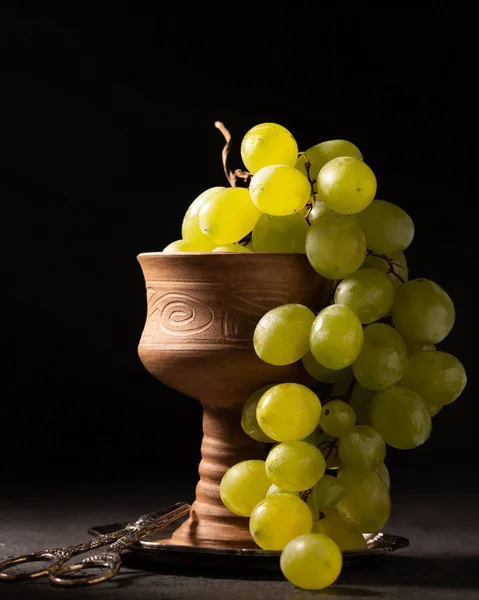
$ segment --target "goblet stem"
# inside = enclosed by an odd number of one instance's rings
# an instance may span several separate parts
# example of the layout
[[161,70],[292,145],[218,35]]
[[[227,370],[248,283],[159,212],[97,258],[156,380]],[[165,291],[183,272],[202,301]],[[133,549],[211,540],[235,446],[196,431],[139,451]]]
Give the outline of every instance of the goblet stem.
[[172,535],[171,542],[184,545],[243,548],[258,548],[249,532],[249,519],[232,514],[223,504],[220,497],[220,482],[227,469],[240,461],[251,459],[266,459],[266,445],[250,438],[241,428],[242,401],[234,402],[228,405],[223,404],[216,398],[203,403],[203,437],[201,447],[201,461],[199,465],[200,479],[196,487],[196,498],[192,505],[190,516]]

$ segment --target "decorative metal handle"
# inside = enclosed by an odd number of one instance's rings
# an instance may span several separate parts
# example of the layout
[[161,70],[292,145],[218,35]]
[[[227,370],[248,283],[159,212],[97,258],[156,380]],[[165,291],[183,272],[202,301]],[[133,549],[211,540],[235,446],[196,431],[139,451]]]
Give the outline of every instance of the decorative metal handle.
[[[80,563],[69,564],[61,566],[49,574],[49,579],[52,584],[63,587],[84,586],[105,582],[117,574],[121,565],[121,559],[119,554],[115,552],[106,552],[101,554],[85,558]],[[79,578],[68,577],[67,575],[81,570],[91,569],[92,568],[98,568],[107,569],[103,573]]]
[[[67,549],[56,549],[54,550],[46,550],[39,552],[24,555],[8,559],[0,563],[0,580],[5,582],[26,581],[46,576],[56,569],[61,567],[73,554]],[[36,562],[45,561],[51,564],[44,568],[36,571],[15,574],[9,574],[4,571],[17,565]]]

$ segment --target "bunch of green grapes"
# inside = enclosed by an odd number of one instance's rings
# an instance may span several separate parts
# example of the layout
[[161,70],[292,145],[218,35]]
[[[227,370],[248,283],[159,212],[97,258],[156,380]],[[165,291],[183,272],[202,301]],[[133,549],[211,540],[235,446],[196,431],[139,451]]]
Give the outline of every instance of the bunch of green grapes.
[[366,548],[364,534],[378,532],[386,525],[391,511],[390,476],[385,463],[388,447],[413,450],[430,437],[433,416],[460,396],[468,380],[463,366],[456,357],[436,347],[449,335],[455,320],[455,307],[448,293],[433,281],[423,278],[410,278],[405,253],[414,239],[414,224],[410,216],[396,204],[376,198],[377,178],[355,144],[342,139],[323,141],[300,153],[294,136],[280,124],[261,123],[247,132],[240,145],[248,183],[241,187],[213,187],[200,194],[189,207],[183,220],[182,237],[165,248],[163,252],[261,252],[304,253],[313,270],[331,282],[330,303],[317,313],[300,304],[286,304],[268,311],[255,326],[253,345],[258,358],[271,365],[280,366],[299,362],[326,393],[295,382],[264,386],[249,397],[243,408],[241,424],[245,434],[270,446],[265,461],[247,460],[229,468],[221,481],[220,494],[224,505],[233,513],[249,518],[251,536],[261,549],[281,551],[280,565],[285,577],[300,588],[319,589],[332,585],[342,569],[342,550]]

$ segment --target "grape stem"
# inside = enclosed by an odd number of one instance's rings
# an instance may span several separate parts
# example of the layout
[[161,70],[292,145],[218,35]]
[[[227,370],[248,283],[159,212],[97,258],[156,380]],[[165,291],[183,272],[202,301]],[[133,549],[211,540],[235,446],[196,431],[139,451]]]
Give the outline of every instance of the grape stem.
[[388,274],[392,274],[402,283],[406,282],[404,278],[394,269],[397,268],[403,268],[391,258],[383,254],[376,253],[368,249],[367,254],[370,256],[376,257],[385,260],[388,264]]
[[307,152],[299,152],[297,157],[303,156],[305,160],[305,164],[304,164],[308,180],[310,184],[311,188],[311,194],[313,201],[306,204],[308,210],[305,216],[305,220],[307,221],[308,225],[311,225],[309,218],[313,207],[317,199],[316,196],[316,192],[314,186],[315,181],[311,178],[310,171],[312,165],[306,153]]
[[232,137],[230,132],[221,121],[216,121],[215,126],[223,135],[226,141],[222,151],[222,161],[225,174],[228,181],[232,187],[237,187],[238,179],[242,179],[245,184],[249,184],[250,179],[252,178],[253,174],[241,169],[231,170],[228,164]]
[[334,298],[336,290],[340,282],[340,280],[334,280],[332,285],[331,288],[328,301],[329,301],[329,304],[334,304]]

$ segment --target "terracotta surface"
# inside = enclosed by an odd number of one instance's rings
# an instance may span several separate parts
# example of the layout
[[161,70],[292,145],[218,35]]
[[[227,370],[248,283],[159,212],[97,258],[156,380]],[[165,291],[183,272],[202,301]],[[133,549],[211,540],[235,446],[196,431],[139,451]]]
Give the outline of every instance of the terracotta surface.
[[138,256],[145,280],[147,296],[147,318],[138,349],[141,361],[147,370],[166,385],[200,401],[203,408],[203,437],[199,470],[200,477],[190,518],[178,528],[172,538],[172,543],[205,546],[252,548],[256,546],[248,531],[248,518],[236,516],[226,509],[219,496],[219,484],[226,469],[241,460],[265,457],[266,446],[253,440],[243,432],[240,422],[242,405],[250,394],[265,384],[288,381],[308,383],[310,378],[299,363],[283,367],[270,366],[259,359],[253,350],[252,337],[257,321],[271,308],[286,303],[303,303],[316,312],[326,304],[331,284],[313,271],[304,255],[244,253],[189,253],[177,254],[143,253]]

